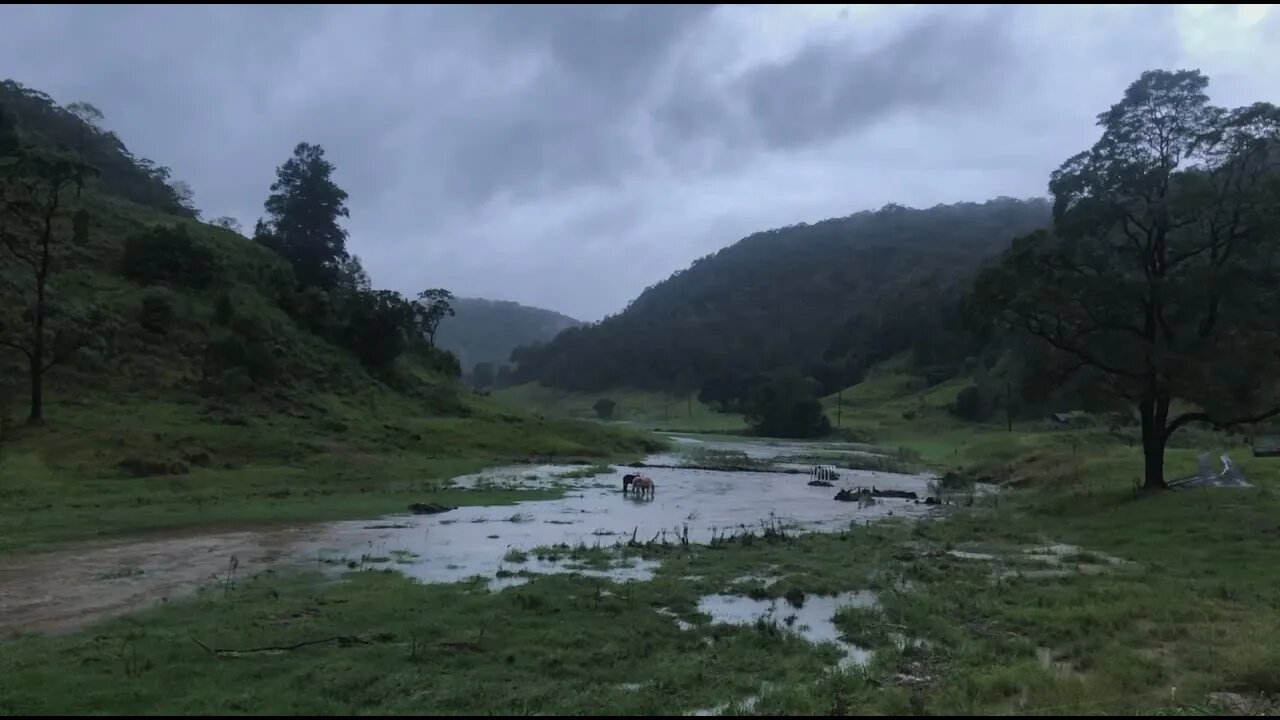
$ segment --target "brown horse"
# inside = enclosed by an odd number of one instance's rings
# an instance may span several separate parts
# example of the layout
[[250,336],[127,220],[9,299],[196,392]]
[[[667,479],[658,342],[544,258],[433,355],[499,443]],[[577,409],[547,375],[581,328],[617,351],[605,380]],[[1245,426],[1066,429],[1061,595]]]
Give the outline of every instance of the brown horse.
[[642,498],[646,497],[653,498],[655,489],[654,481],[646,476],[642,475],[635,475],[631,481],[631,488],[635,491],[636,495]]

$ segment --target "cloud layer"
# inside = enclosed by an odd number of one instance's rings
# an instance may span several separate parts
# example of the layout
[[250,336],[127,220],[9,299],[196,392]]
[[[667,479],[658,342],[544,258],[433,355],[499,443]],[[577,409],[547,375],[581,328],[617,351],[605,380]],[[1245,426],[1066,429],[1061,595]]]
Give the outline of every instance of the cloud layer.
[[206,216],[233,215],[249,228],[259,215],[276,166],[303,140],[324,146],[350,199],[350,249],[360,255],[377,285],[408,292],[443,285],[458,294],[516,300],[591,320],[616,311],[646,286],[755,230],[840,215],[893,202],[912,205],[1044,194],[1049,170],[1095,139],[1094,119],[1146,68],[1197,67],[1208,73],[1216,102],[1280,101],[1280,14],[1262,6],[1115,7],[727,6],[315,6],[65,7],[32,5],[0,8],[0,65],[10,77],[66,101],[92,101],[135,153],[153,158],[190,183]]

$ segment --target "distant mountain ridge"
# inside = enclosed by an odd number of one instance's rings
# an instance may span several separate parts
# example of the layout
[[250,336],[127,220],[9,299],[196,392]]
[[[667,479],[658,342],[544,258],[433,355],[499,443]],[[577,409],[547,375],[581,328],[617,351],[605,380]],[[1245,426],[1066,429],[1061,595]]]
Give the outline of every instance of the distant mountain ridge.
[[455,316],[446,318],[441,322],[437,338],[437,346],[450,351],[458,357],[464,372],[469,372],[476,363],[487,362],[497,367],[507,363],[512,350],[518,346],[549,341],[565,329],[582,325],[582,321],[554,311],[525,305],[511,301],[460,297],[453,300]]

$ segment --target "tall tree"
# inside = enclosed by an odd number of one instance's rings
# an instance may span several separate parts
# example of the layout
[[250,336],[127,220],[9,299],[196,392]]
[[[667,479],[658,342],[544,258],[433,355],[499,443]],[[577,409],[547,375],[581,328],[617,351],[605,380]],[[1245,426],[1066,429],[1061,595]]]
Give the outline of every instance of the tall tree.
[[455,312],[450,302],[453,298],[453,294],[447,290],[439,288],[423,290],[418,296],[418,318],[422,333],[427,338],[430,345],[435,347],[435,338],[441,321],[447,316],[453,316]]
[[334,167],[325,157],[322,147],[304,142],[296,146],[292,157],[277,169],[277,179],[271,187],[271,194],[265,203],[267,219],[259,224],[257,238],[287,259],[293,266],[300,285],[330,290],[339,282],[341,265],[348,257],[346,246],[347,233],[338,223],[338,217],[350,217],[345,202],[349,196],[331,180]]
[[[104,117],[103,113],[95,106],[90,103],[82,101],[69,104],[66,109],[81,121],[77,130],[76,154],[81,163],[87,166],[90,137],[101,132],[100,124]],[[76,196],[78,200],[81,196],[86,178],[81,176],[76,187]]]
[[397,292],[385,290],[359,292],[351,300],[348,307],[349,320],[344,327],[344,343],[360,360],[365,366],[378,371],[388,371],[395,361],[411,344],[416,327],[413,305]]
[[62,265],[61,256],[75,236],[73,217],[83,217],[76,212],[74,191],[92,170],[73,156],[44,152],[27,146],[0,161],[0,241],[9,255],[18,262],[16,274],[0,273],[0,346],[19,351],[28,361],[31,399],[28,424],[41,424],[44,418],[43,385],[45,374],[56,365],[66,361],[83,344],[85,337],[68,312],[59,313],[50,295],[50,278]]
[[976,314],[1037,339],[1074,364],[1093,403],[1119,397],[1134,406],[1141,419],[1146,488],[1165,488],[1164,453],[1169,436],[1188,423],[1200,421],[1228,428],[1280,414],[1280,395],[1275,368],[1280,366],[1280,221],[1280,110],[1266,103],[1230,110],[1210,106],[1205,91],[1209,81],[1197,71],[1148,71],[1128,88],[1122,100],[1098,117],[1103,134],[1091,149],[1068,159],[1050,178],[1055,201],[1053,228],[1018,239],[998,264],[981,273],[969,302]]

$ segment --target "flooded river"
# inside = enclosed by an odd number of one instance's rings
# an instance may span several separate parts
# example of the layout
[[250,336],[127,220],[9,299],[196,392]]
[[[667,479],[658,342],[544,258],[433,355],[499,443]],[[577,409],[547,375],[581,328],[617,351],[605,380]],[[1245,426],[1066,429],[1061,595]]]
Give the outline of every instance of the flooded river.
[[[530,487],[554,485],[568,488],[564,498],[529,501],[510,506],[464,507],[433,515],[399,515],[384,518],[289,527],[175,532],[91,543],[42,555],[0,558],[0,633],[67,629],[181,595],[206,582],[221,582],[275,565],[296,564],[342,571],[350,567],[391,567],[423,581],[448,582],[484,575],[495,590],[523,581],[499,571],[562,572],[564,563],[539,562],[534,556],[519,565],[503,559],[510,552],[557,544],[609,546],[628,539],[676,538],[686,533],[691,543],[705,543],[715,535],[760,528],[762,522],[778,522],[800,531],[831,531],[889,516],[920,516],[937,509],[897,498],[870,504],[832,501],[836,490],[861,486],[910,491],[927,496],[930,477],[843,469],[835,487],[810,487],[807,475],[778,472],[718,471],[672,467],[643,469],[655,482],[654,498],[641,500],[621,493],[621,476],[632,469],[620,466],[611,473],[582,478],[557,478],[579,467],[525,466],[497,469],[455,480],[462,487]],[[743,453],[756,459],[813,453],[814,444],[736,441],[700,442],[697,438],[679,437],[674,453],[650,459],[653,464],[681,465],[680,449],[701,447]],[[601,572],[620,579],[649,577],[655,565],[638,561]],[[837,447],[816,446],[828,454]]]

